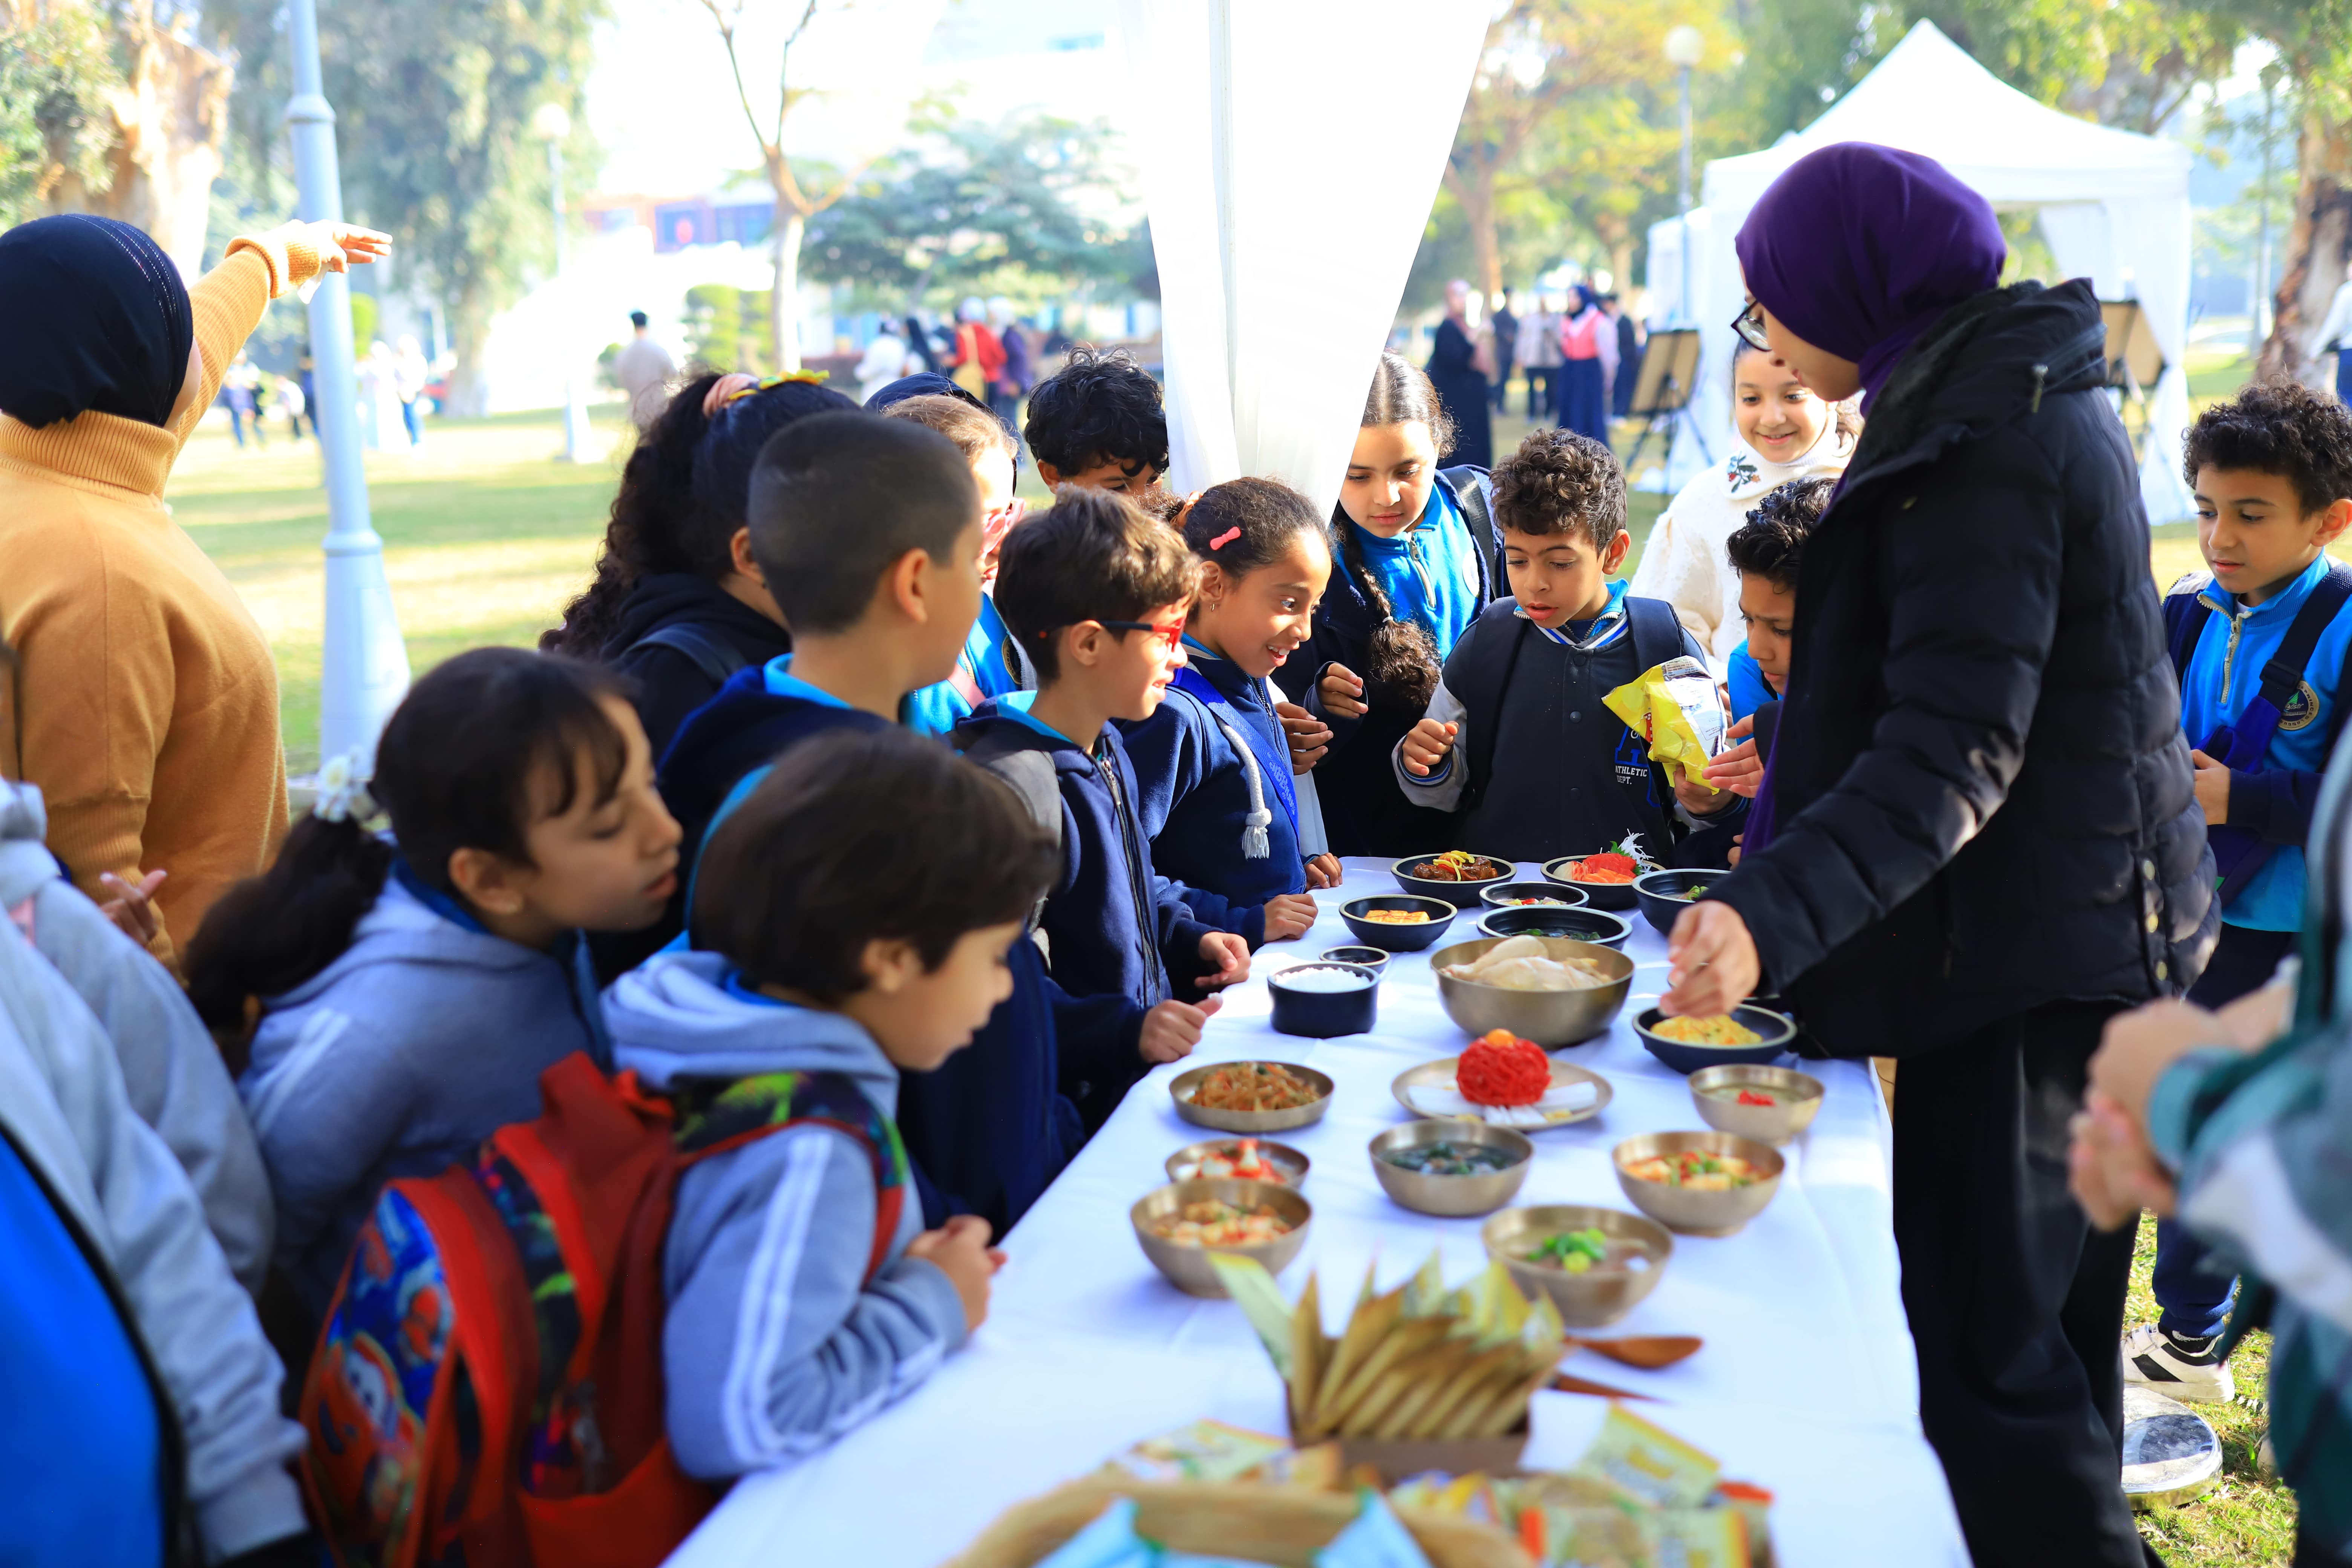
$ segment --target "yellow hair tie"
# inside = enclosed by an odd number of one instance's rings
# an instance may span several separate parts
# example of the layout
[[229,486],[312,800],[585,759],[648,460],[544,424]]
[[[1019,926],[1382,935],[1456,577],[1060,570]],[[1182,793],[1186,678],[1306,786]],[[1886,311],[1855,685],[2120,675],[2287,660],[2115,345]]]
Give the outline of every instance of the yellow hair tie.
[[788,383],[821,384],[828,379],[829,373],[823,370],[802,369],[764,378],[730,391],[721,398],[719,406],[723,407],[743,398],[759,394]]

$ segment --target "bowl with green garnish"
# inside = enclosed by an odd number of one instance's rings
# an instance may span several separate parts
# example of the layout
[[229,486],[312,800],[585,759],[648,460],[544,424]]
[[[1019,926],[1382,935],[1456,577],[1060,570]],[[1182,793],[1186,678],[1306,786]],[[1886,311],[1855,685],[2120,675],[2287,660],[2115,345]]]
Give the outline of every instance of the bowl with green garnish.
[[1721,869],[1668,868],[1637,876],[1633,884],[1635,900],[1651,925],[1663,935],[1669,935],[1684,910],[1707,894],[1714,885],[1731,875],[1731,871]]
[[1541,1291],[1552,1300],[1565,1325],[1572,1329],[1605,1326],[1624,1317],[1654,1289],[1674,1252],[1674,1238],[1665,1227],[1642,1215],[1594,1205],[1550,1205],[1507,1209],[1486,1221],[1481,1236],[1489,1258],[1499,1262],[1524,1292]]
[[1511,1201],[1523,1184],[1531,1166],[1534,1146],[1526,1136],[1510,1129],[1463,1118],[1413,1121],[1385,1131],[1371,1140],[1368,1149],[1378,1182],[1395,1203],[1416,1212],[1452,1218],[1486,1214]]

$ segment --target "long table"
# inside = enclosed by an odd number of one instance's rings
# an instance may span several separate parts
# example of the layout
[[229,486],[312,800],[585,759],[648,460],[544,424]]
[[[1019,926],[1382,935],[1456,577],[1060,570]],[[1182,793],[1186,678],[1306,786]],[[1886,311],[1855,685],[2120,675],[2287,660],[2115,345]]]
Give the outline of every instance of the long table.
[[[1425,954],[1399,953],[1386,969],[1372,1033],[1318,1042],[1275,1034],[1262,976],[1231,991],[1192,1058],[1148,1075],[1008,1237],[988,1320],[970,1344],[904,1400],[797,1466],[745,1479],[670,1561],[677,1568],[841,1563],[862,1568],[929,1568],[954,1555],[1010,1504],[1087,1472],[1135,1441],[1205,1416],[1283,1432],[1283,1391],[1253,1332],[1232,1303],[1182,1296],[1155,1271],[1134,1241],[1128,1208],[1163,1180],[1166,1155],[1212,1134],[1176,1117],[1166,1085],[1183,1068],[1221,1060],[1269,1058],[1317,1067],[1337,1081],[1332,1109],[1318,1124],[1279,1136],[1311,1157],[1312,1235],[1280,1282],[1291,1296],[1318,1270],[1333,1329],[1369,1268],[1389,1287],[1437,1250],[1454,1282],[1485,1265],[1478,1219],[1435,1219],[1395,1206],[1375,1182],[1365,1144],[1408,1116],[1391,1095],[1395,1075],[1467,1044],[1440,1005]],[[1901,1308],[1890,1218],[1890,1126],[1876,1079],[1864,1062],[1805,1063],[1827,1091],[1811,1131],[1786,1149],[1787,1169],[1772,1204],[1736,1237],[1678,1237],[1664,1279],[1612,1333],[1698,1333],[1706,1348],[1676,1367],[1647,1373],[1580,1353],[1563,1369],[1657,1399],[1636,1408],[1776,1494],[1774,1536],[1785,1568],[1968,1564],[1943,1476],[1916,1421],[1914,1352]],[[1648,1056],[1629,1024],[1664,985],[1664,942],[1633,912],[1633,994],[1607,1037],[1556,1054],[1608,1078],[1615,1096],[1597,1119],[1533,1134],[1538,1153],[1517,1204],[1589,1203],[1629,1209],[1611,1166],[1612,1145],[1638,1132],[1700,1128],[1685,1079]],[[1343,887],[1317,895],[1323,913],[1305,938],[1261,951],[1262,971],[1354,941],[1337,912],[1346,899],[1396,890],[1385,861],[1348,860]],[[1536,1396],[1528,1466],[1571,1464],[1605,1413],[1603,1400],[1549,1392]],[[1469,910],[1435,946],[1475,936]]]

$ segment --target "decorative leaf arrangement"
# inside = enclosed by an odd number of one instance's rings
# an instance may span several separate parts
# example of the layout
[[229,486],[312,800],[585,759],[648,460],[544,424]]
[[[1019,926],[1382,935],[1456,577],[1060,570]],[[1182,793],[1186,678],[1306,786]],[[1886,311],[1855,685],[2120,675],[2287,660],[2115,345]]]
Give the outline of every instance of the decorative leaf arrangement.
[[1213,1252],[1209,1259],[1231,1297],[1242,1307],[1287,1386],[1294,1440],[1303,1443],[1331,1437],[1458,1439],[1503,1436],[1525,1423],[1530,1397],[1549,1381],[1566,1350],[1562,1323],[1548,1297],[1530,1303],[1498,1263],[1493,1263],[1457,1289],[1447,1289],[1436,1253],[1398,1289],[1375,1295],[1369,1270],[1347,1327],[1335,1341],[1322,1328],[1318,1279],[1312,1275],[1295,1308],[1285,1304],[1272,1276],[1255,1260]]

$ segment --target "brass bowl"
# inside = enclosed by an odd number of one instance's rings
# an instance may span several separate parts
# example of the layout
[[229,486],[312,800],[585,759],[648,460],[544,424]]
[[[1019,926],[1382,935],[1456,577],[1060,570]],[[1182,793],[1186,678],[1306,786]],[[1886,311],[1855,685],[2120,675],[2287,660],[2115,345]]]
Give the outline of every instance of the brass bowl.
[[[1301,1188],[1311,1169],[1311,1161],[1304,1152],[1286,1144],[1261,1139],[1256,1141],[1259,1155],[1283,1173],[1285,1179],[1277,1184],[1294,1190]],[[1163,1166],[1171,1182],[1198,1179],[1228,1179],[1258,1180],[1255,1178],[1196,1178],[1183,1173],[1186,1167],[1195,1166],[1208,1156],[1234,1147],[1238,1140],[1229,1136],[1190,1144],[1168,1157]]]
[[[1646,1133],[1620,1142],[1612,1152],[1612,1163],[1622,1189],[1635,1206],[1677,1233],[1707,1237],[1727,1237],[1736,1234],[1769,1204],[1786,1165],[1780,1154],[1763,1143],[1721,1131]],[[1745,1159],[1761,1173],[1749,1186],[1718,1191],[1695,1190],[1633,1177],[1625,1169],[1629,1162],[1696,1150]]]
[[[1818,1079],[1791,1068],[1753,1065],[1734,1065],[1704,1068],[1687,1079],[1697,1113],[1713,1129],[1778,1147],[1785,1144],[1807,1130],[1821,1108],[1825,1089]],[[1782,1100],[1775,1106],[1751,1106],[1717,1098],[1706,1091],[1723,1088],[1769,1090]]]
[[1329,1108],[1335,1081],[1327,1074],[1293,1063],[1268,1061],[1268,1065],[1281,1066],[1320,1089],[1320,1097],[1306,1105],[1286,1110],[1261,1111],[1237,1111],[1198,1107],[1192,1102],[1192,1095],[1208,1075],[1218,1068],[1237,1065],[1234,1062],[1211,1063],[1184,1071],[1171,1081],[1170,1089],[1177,1114],[1183,1120],[1221,1131],[1257,1134],[1288,1131],[1319,1121]]
[[[1483,1215],[1507,1205],[1517,1193],[1531,1168],[1534,1145],[1518,1131],[1460,1119],[1413,1121],[1388,1130],[1370,1140],[1368,1149],[1378,1181],[1389,1196],[1402,1207],[1423,1214],[1450,1217]],[[1440,1142],[1492,1146],[1512,1154],[1515,1163],[1499,1171],[1474,1175],[1440,1175],[1409,1170],[1383,1159],[1383,1153]]]
[[1559,938],[1536,937],[1551,959],[1579,958],[1597,962],[1617,979],[1601,986],[1582,990],[1549,992],[1519,991],[1457,979],[1445,973],[1446,966],[1472,962],[1508,938],[1485,937],[1444,948],[1431,955],[1430,964],[1444,1010],[1455,1023],[1475,1038],[1499,1027],[1549,1049],[1578,1044],[1606,1032],[1628,996],[1635,964],[1626,954],[1599,944]]
[[1149,1259],[1179,1289],[1194,1296],[1221,1298],[1228,1294],[1209,1262],[1211,1248],[1169,1241],[1150,1232],[1150,1222],[1177,1214],[1186,1203],[1214,1199],[1243,1206],[1271,1207],[1293,1223],[1293,1229],[1272,1242],[1213,1249],[1230,1255],[1255,1258],[1272,1274],[1277,1274],[1296,1258],[1307,1239],[1312,1215],[1311,1205],[1291,1188],[1255,1181],[1213,1179],[1172,1183],[1154,1190],[1132,1205],[1129,1217],[1138,1241]]
[[[1652,1220],[1617,1209],[1580,1205],[1549,1205],[1504,1210],[1486,1221],[1480,1233],[1489,1258],[1500,1261],[1516,1284],[1531,1298],[1538,1290],[1549,1297],[1568,1328],[1595,1328],[1618,1321],[1655,1288],[1672,1257],[1675,1242],[1664,1227]],[[1621,1247],[1647,1262],[1644,1268],[1604,1268],[1579,1275],[1557,1267],[1528,1262],[1526,1255],[1554,1235],[1587,1228],[1600,1228],[1609,1237],[1612,1254]]]

